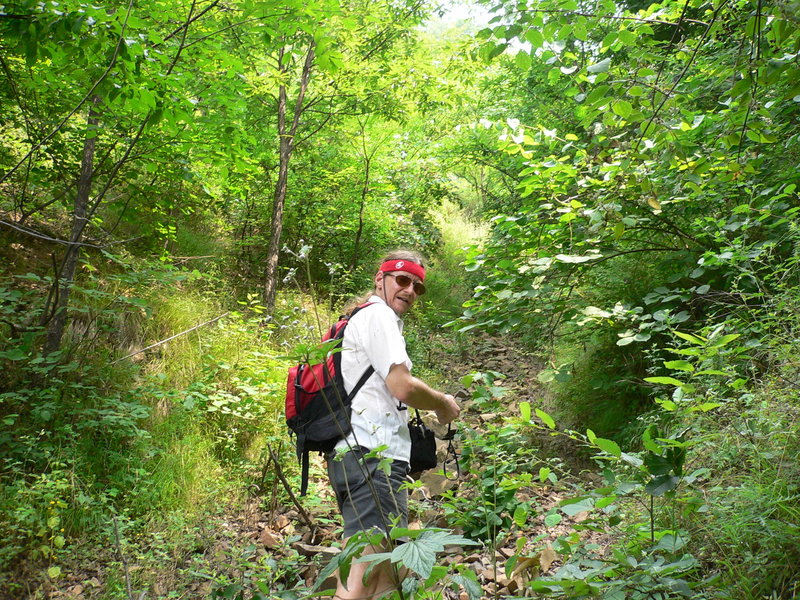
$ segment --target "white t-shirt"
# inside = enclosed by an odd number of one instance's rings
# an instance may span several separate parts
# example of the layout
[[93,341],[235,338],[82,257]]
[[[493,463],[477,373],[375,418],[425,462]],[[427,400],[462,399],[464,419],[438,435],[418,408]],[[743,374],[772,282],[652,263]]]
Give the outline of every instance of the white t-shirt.
[[410,440],[408,426],[408,407],[393,397],[384,380],[394,364],[405,364],[411,371],[412,363],[407,354],[405,343],[402,333],[403,321],[379,296],[373,295],[368,301],[374,304],[364,308],[351,318],[345,330],[342,346],[341,368],[346,390],[349,394],[367,368],[372,365],[375,370],[353,399],[351,419],[352,432],[337,444],[337,449],[360,445],[372,450],[385,445],[383,456],[408,462],[410,457]]

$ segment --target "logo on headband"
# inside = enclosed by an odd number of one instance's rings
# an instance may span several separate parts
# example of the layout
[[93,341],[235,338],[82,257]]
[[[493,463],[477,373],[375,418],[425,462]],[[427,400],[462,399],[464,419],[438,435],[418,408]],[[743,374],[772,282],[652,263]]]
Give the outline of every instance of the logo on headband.
[[396,266],[397,269],[401,269],[405,264],[404,261],[398,261],[395,266]]

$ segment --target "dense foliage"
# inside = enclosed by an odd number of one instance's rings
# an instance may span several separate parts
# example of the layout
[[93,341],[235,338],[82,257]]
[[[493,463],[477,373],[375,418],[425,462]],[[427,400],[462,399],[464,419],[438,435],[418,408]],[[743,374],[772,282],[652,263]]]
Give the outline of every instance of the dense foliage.
[[[204,521],[242,501],[242,489],[278,489],[277,473],[264,467],[274,449],[293,471],[280,414],[286,359],[298,341],[312,342],[344,300],[369,286],[373,262],[381,249],[410,245],[433,255],[429,294],[408,331],[410,352],[426,376],[445,380],[448,356],[469,370],[471,336],[493,334],[545,357],[547,368],[526,367],[543,385],[542,397],[509,398],[501,372],[474,373],[463,380],[475,410],[506,419],[462,434],[463,494],[445,494],[440,508],[459,535],[429,527],[385,557],[417,574],[403,596],[427,597],[445,585],[480,596],[474,572],[433,565],[446,544],[513,545],[506,573],[555,551],[560,569],[526,581],[517,594],[583,598],[797,598],[800,538],[797,423],[798,189],[800,149],[800,17],[796,2],[554,0],[489,2],[490,22],[478,27],[434,19],[439,7],[412,0],[206,1],[93,4],[25,0],[0,7],[0,522],[0,589],[14,597],[39,598],[63,584],[65,571],[105,547],[115,568],[104,583],[104,598],[132,598],[131,579],[152,589],[164,555],[207,545]],[[248,579],[196,565],[227,594],[303,596],[296,565],[272,560],[242,567]],[[528,535],[535,518],[552,531],[578,512],[590,515],[545,548],[545,534]],[[593,457],[600,474],[585,480],[570,472],[553,448],[571,457]],[[530,489],[557,486],[564,501],[539,516]],[[346,567],[366,540],[356,540],[330,565]],[[138,556],[146,568],[132,576],[125,556]],[[188,592],[175,574],[174,594]]]

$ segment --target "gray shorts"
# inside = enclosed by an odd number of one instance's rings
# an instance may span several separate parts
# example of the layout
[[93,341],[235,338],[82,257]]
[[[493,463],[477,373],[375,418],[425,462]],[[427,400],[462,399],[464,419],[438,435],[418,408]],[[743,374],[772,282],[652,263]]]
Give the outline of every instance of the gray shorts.
[[390,475],[378,468],[379,458],[362,458],[370,451],[362,447],[357,447],[339,456],[334,453],[327,456],[328,475],[344,520],[344,537],[348,538],[360,531],[382,530],[387,533],[399,516],[397,526],[404,527],[408,526],[407,489],[399,489],[407,480],[409,466],[407,462],[392,459]]

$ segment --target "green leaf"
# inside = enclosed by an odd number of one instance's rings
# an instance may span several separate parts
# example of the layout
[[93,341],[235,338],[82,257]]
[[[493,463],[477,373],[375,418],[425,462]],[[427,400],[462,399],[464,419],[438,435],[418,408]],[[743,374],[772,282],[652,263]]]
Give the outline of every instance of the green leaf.
[[667,361],[663,364],[669,369],[691,372],[695,372],[695,367],[687,361],[683,360],[676,360],[674,361]]
[[536,416],[543,422],[544,422],[547,427],[554,430],[556,426],[555,422],[551,416],[542,410],[537,408],[535,411]]
[[704,345],[706,340],[698,336],[678,331],[672,332],[678,337],[697,345]]
[[521,418],[528,423],[531,419],[532,414],[531,410],[531,406],[530,402],[525,401],[520,402],[519,409],[520,407]]
[[644,463],[649,473],[655,476],[665,475],[669,473],[673,470],[673,463],[666,458],[658,454],[652,452],[648,452],[645,457]]
[[[427,531],[417,538],[409,541],[395,548],[391,553],[391,559],[393,563],[399,563],[427,580],[436,561],[436,553],[443,550],[444,546],[441,542],[437,540],[435,535],[430,535],[426,536]],[[431,532],[434,534],[439,532]]]
[[676,488],[680,481],[680,477],[673,475],[662,475],[657,477],[656,477],[649,483],[645,487],[645,491],[652,496],[662,496]]
[[674,378],[670,377],[665,377],[647,377],[643,379],[646,381],[652,383],[668,385],[672,385],[682,387],[686,385],[685,383]]
[[637,39],[637,35],[633,31],[622,29],[617,32],[618,39],[624,44],[627,45],[632,45],[636,43]]
[[722,337],[717,340],[713,340],[714,342],[714,347],[720,347],[726,345],[737,338],[741,337],[741,334],[729,334]]
[[531,28],[525,35],[525,40],[531,44],[532,50],[538,49],[542,47],[544,43],[544,37],[540,31],[535,28]]
[[606,72],[609,68],[611,64],[611,58],[606,58],[586,68],[589,73],[601,73]]
[[452,584],[462,587],[467,593],[469,600],[479,600],[482,596],[482,589],[480,585],[477,581],[477,576],[472,570],[466,570],[451,577]]
[[623,118],[628,118],[633,110],[631,103],[627,101],[623,100],[616,100],[612,105],[612,111],[619,116]]
[[554,513],[546,516],[544,522],[547,527],[554,527],[559,524],[562,520],[562,516],[558,513]]
[[532,63],[532,59],[528,53],[520,50],[517,53],[515,57],[515,63],[517,67],[521,70],[526,71],[531,67]]
[[47,569],[47,574],[50,579],[54,579],[58,578],[61,574],[61,570],[59,566],[52,566]]
[[618,444],[612,440],[607,439],[603,438],[595,438],[594,444],[602,450],[607,453],[615,456],[620,457],[622,453],[620,448]]
[[710,375],[730,377],[733,374],[723,371],[710,369],[712,370],[705,370],[697,371],[695,375]]
[[602,99],[605,98],[606,94],[611,88],[607,85],[599,85],[593,89],[586,99],[586,104],[593,104]]

